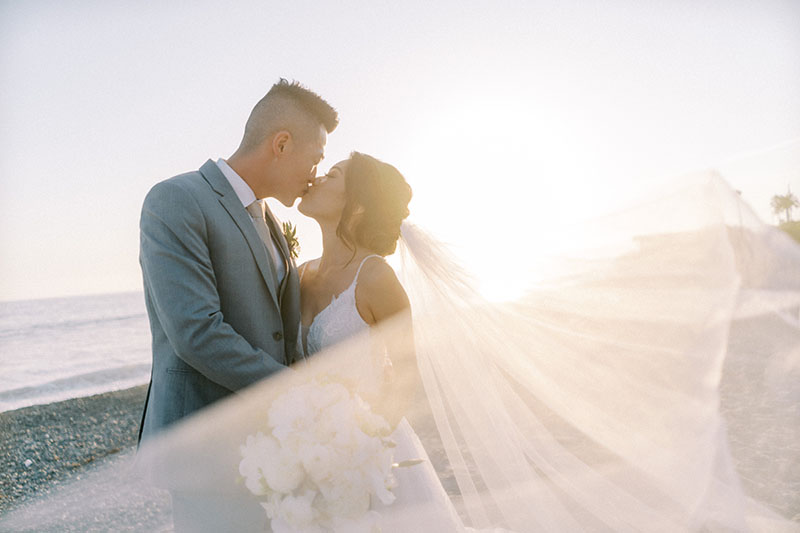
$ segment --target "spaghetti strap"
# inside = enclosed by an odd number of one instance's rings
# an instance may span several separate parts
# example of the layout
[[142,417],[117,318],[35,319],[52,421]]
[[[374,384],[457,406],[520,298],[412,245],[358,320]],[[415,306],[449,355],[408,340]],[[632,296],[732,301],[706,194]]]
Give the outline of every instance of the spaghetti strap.
[[363,258],[358,268],[354,278],[354,284],[357,282],[360,272],[367,259],[374,257],[382,258],[383,257],[377,254],[371,254]]

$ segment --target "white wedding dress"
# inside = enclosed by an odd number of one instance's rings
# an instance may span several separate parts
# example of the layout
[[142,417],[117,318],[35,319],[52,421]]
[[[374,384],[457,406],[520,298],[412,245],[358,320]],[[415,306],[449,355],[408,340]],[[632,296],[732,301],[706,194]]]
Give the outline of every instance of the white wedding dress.
[[[398,485],[393,491],[397,498],[389,507],[374,501],[372,508],[381,515],[380,526],[383,533],[475,531],[470,528],[465,528],[437,475],[425,449],[416,433],[404,417],[390,437],[396,443],[395,462],[422,459],[420,464],[394,469]],[[356,288],[361,269],[368,260],[384,260],[379,255],[370,255],[363,259],[350,286],[337,296],[333,297],[331,303],[315,316],[311,324],[302,330],[306,354],[314,354],[350,340],[349,348],[353,356],[342,377],[353,383],[362,394],[369,396],[379,393],[385,366],[388,362],[385,348],[377,337],[370,334],[370,327],[361,317],[356,306]]]

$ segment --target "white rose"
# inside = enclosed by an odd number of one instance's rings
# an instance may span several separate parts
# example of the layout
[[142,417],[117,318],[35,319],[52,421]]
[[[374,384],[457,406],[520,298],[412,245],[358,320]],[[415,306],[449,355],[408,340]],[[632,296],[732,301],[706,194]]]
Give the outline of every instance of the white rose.
[[269,459],[263,462],[261,468],[266,482],[271,489],[285,494],[291,492],[300,485],[305,477],[305,472],[298,458],[292,451],[281,448],[279,452],[269,457]]
[[276,440],[259,432],[255,435],[251,435],[247,437],[245,445],[240,447],[242,458],[239,465],[239,472],[245,479],[245,486],[254,494],[259,495],[263,495],[268,492],[267,488],[262,481],[263,476],[262,471],[263,465],[269,461],[269,458],[275,456],[279,450],[279,446]]
[[274,492],[269,495],[267,502],[261,502],[261,505],[264,509],[267,515],[271,520],[278,516],[279,512],[280,505],[284,495]]
[[334,438],[338,430],[337,421],[330,418],[327,410],[323,410],[318,417],[310,433],[310,438],[313,442],[323,444],[329,445]]
[[308,476],[315,481],[324,479],[336,474],[336,472],[342,463],[338,459],[334,450],[328,446],[314,443],[310,443],[301,447],[298,451],[298,455]]
[[320,506],[324,513],[332,517],[358,518],[368,511],[370,503],[369,487],[365,485],[364,481],[358,472],[350,470],[343,473],[330,483],[321,484],[319,488],[324,497]]
[[318,492],[306,489],[303,494],[298,496],[288,495],[283,498],[278,510],[279,518],[291,526],[296,529],[305,531],[309,527],[314,524],[317,517],[317,513],[313,507],[313,502]]
[[268,421],[269,425],[272,429],[272,433],[282,444],[286,445],[286,440],[292,433],[313,427],[316,411],[310,401],[294,393],[297,391],[292,391],[281,396],[275,400],[268,413]]
[[297,531],[287,523],[280,518],[276,517],[271,520],[270,523],[271,529],[273,533],[297,533]]

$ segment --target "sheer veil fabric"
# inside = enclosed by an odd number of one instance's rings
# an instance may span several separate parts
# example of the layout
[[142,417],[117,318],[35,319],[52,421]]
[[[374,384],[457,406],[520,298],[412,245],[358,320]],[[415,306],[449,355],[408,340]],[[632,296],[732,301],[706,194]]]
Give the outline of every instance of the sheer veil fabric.
[[475,526],[502,525],[518,531],[796,531],[800,510],[800,408],[800,247],[777,229],[763,225],[716,172],[689,177],[687,186],[669,196],[599,222],[592,228],[595,246],[563,262],[563,275],[538,286],[517,302],[498,306],[482,302],[443,250],[417,227],[403,228],[403,281],[414,307],[418,363],[437,424],[463,498],[462,507]]
[[[519,532],[614,531],[800,531],[800,246],[777,229],[763,224],[719,175],[709,171],[691,176],[674,192],[591,225],[591,245],[553,260],[555,276],[533,278],[523,297],[503,304],[482,299],[467,274],[444,246],[417,225],[403,223],[399,275],[412,304],[416,359],[425,393],[425,409],[437,428],[430,445],[440,447],[447,460],[439,474],[455,479],[447,488],[465,524],[478,529],[503,528]],[[363,357],[358,338],[318,354],[292,372],[267,380],[180,424],[139,451],[135,476],[121,463],[87,476],[78,486],[11,514],[0,522],[8,530],[46,530],[58,522],[57,511],[84,519],[103,514],[129,524],[131,500],[146,499],[148,485],[223,494],[242,490],[237,474],[239,446],[262,425],[271,399],[293,384],[325,372],[348,380]],[[503,275],[502,259],[498,258],[498,277]],[[90,488],[98,497],[85,498]]]

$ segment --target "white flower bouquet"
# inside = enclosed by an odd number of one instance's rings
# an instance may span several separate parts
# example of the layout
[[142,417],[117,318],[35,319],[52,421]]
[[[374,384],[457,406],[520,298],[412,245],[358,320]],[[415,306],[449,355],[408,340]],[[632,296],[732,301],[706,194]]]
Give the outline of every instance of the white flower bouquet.
[[391,427],[384,419],[370,410],[369,405],[342,385],[337,383],[315,381],[291,389],[277,398],[268,411],[268,431],[248,436],[241,450],[240,472],[248,489],[260,498],[274,532],[378,531],[378,513],[369,510],[374,497],[385,505],[391,504],[395,497],[391,489],[397,484],[393,475],[393,442],[387,438]]

